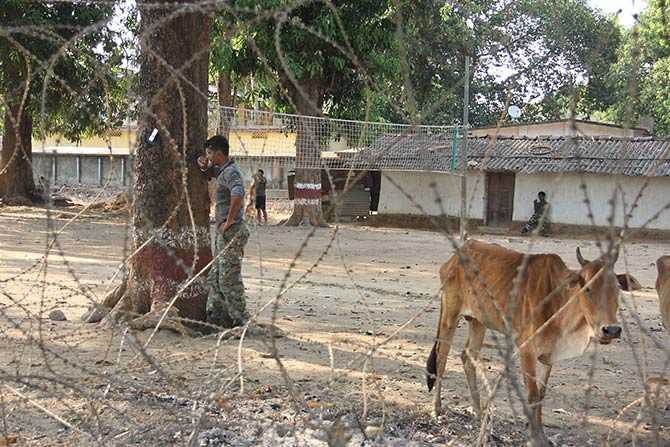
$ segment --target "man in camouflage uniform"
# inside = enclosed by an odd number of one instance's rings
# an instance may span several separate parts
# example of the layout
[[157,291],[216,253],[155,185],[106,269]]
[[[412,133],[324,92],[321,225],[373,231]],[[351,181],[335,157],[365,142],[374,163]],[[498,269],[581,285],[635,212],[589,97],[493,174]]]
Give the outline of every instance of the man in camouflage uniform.
[[240,170],[229,156],[229,143],[225,137],[218,135],[208,139],[205,145],[206,155],[199,158],[198,163],[201,170],[211,177],[216,177],[215,186],[215,232],[213,248],[214,257],[218,256],[210,269],[207,279],[209,290],[206,308],[207,324],[230,328],[243,325],[248,321],[249,315],[246,309],[245,291],[241,271],[244,249],[249,237],[249,231],[243,219],[244,184]]

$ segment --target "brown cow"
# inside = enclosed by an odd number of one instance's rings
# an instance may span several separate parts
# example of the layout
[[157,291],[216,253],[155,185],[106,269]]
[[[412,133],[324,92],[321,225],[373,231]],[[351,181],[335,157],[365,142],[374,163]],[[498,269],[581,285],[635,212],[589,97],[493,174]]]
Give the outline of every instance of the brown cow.
[[663,323],[667,331],[670,332],[670,256],[662,256],[657,261],[657,266],[658,274],[655,286],[658,294],[660,310],[663,319]]
[[[570,271],[560,257],[554,254],[529,254],[525,272],[518,286],[516,304],[512,299],[513,282],[523,260],[524,254],[496,245],[470,240],[463,245],[461,251],[462,259],[457,253],[441,268],[442,298],[437,338],[427,363],[427,383],[429,391],[435,386],[434,403],[434,416],[440,415],[441,407],[441,381],[452,340],[459,318],[464,315],[469,324],[469,334],[465,349],[461,356],[475,412],[481,417],[481,411],[475,364],[487,329],[505,333],[504,315],[511,315],[511,326],[514,342],[519,351],[521,367],[532,414],[529,427],[541,445],[549,444],[542,427],[541,405],[552,366],[556,362],[581,355],[592,340],[606,345],[620,336],[621,329],[616,320],[618,306],[619,284],[612,270],[618,253],[612,258],[602,257],[592,262],[584,260],[577,248],[577,255],[582,267],[579,271]],[[543,378],[538,377],[538,360],[544,369]]]

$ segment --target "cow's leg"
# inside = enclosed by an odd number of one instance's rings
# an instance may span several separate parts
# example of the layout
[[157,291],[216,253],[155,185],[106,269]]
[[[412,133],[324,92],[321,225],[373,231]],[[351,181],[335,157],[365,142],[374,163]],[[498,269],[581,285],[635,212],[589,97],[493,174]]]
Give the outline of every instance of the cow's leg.
[[529,424],[531,433],[531,444],[533,447],[540,446],[551,446],[544,432],[541,421],[541,406],[542,402],[536,374],[537,362],[535,354],[531,351],[526,351],[521,354],[520,362],[525,385],[527,392],[527,398],[531,413],[529,420]]
[[459,313],[450,313],[445,311],[444,306],[439,325],[439,336],[436,342],[436,354],[435,387],[433,401],[433,416],[437,418],[441,412],[441,393],[442,379],[446,365],[447,358],[449,353],[453,337],[459,317]]
[[466,346],[461,355],[464,369],[471,396],[473,408],[478,417],[481,418],[481,413],[480,396],[477,383],[477,373],[475,363],[478,359],[480,350],[484,339],[486,328],[481,322],[472,318],[468,318],[469,328],[469,334]]
[[549,379],[552,369],[552,365],[542,365],[543,370],[542,379],[539,383],[539,387],[540,403],[543,404],[538,407],[539,411],[539,418],[541,424],[542,422],[542,405],[543,405],[547,387]]

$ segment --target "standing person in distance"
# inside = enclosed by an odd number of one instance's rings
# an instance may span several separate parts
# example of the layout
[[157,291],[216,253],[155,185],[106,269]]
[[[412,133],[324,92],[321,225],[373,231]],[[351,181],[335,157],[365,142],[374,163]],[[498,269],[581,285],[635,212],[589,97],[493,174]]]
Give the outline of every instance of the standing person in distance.
[[266,188],[267,180],[264,175],[264,171],[262,169],[258,169],[257,173],[254,176],[253,188],[255,192],[255,205],[257,216],[256,215],[258,224],[261,224],[261,213],[262,215],[264,224],[267,224],[266,197]]

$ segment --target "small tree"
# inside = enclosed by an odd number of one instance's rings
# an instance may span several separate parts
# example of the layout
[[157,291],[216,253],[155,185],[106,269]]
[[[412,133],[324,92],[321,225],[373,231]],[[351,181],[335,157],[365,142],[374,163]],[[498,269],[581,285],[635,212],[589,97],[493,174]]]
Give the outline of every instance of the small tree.
[[[389,48],[392,37],[393,24],[386,16],[391,3],[386,0],[362,0],[358,1],[311,2],[286,7],[286,14],[264,14],[250,13],[249,18],[240,13],[240,20],[246,21],[250,43],[265,70],[274,73],[279,82],[283,96],[280,98],[287,109],[306,116],[323,116],[324,110],[336,116],[351,111],[346,108],[354,104],[360,111],[366,85],[362,61],[370,65],[376,65],[384,60],[384,51]],[[321,145],[319,120],[303,118],[296,123],[296,168],[295,182],[297,186],[293,214],[285,224],[297,226],[306,221],[315,226],[324,225],[321,209],[320,194],[321,175],[320,166]],[[252,2],[241,0],[233,4],[244,7],[265,7],[270,11],[274,8],[285,6],[283,2],[269,0]]]
[[28,93],[29,85],[26,79],[29,64],[13,60],[21,56],[4,51],[2,66],[4,72],[3,81],[3,88],[5,99],[4,124],[3,129],[2,150],[0,154],[0,197],[11,203],[31,202],[35,191],[35,186],[32,171],[32,117],[27,109],[25,94]]
[[626,32],[624,36],[624,44],[620,47],[617,63],[612,67],[609,79],[616,96],[616,101],[607,111],[605,115],[609,119],[632,126],[638,126],[642,117],[651,117],[655,122],[655,134],[662,136],[670,136],[670,0],[651,0],[647,8],[640,16],[639,24]]

